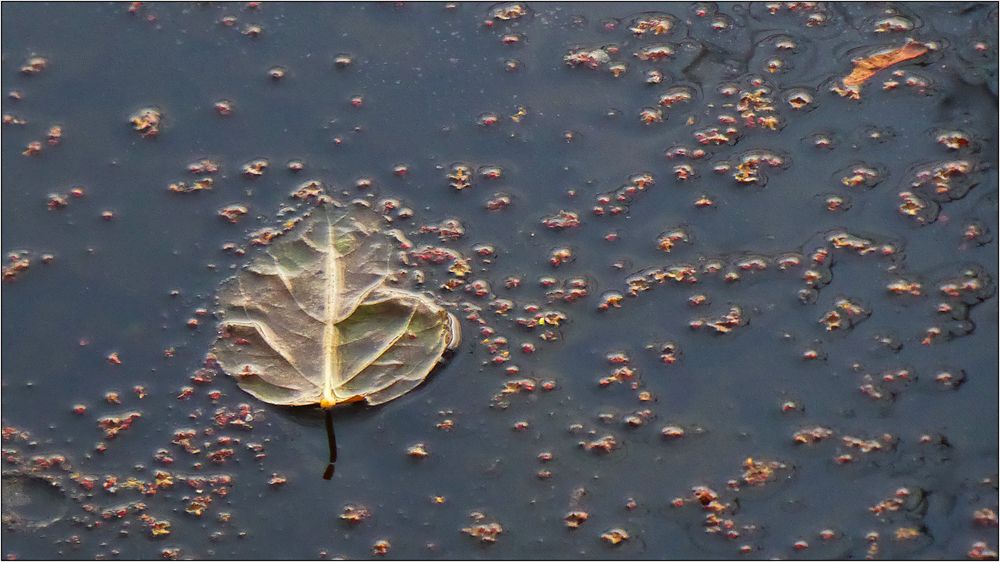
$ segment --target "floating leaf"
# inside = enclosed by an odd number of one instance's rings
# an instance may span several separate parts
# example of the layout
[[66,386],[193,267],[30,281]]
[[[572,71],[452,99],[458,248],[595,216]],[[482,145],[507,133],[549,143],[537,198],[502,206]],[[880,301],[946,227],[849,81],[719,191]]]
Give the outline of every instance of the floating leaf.
[[852,72],[841,80],[843,87],[835,86],[835,91],[842,96],[860,100],[860,90],[861,86],[879,72],[891,66],[907,61],[921,57],[932,50],[930,45],[911,40],[899,48],[882,50],[867,57],[854,60]]
[[224,284],[219,295],[223,316],[215,352],[222,369],[238,378],[240,387],[260,399],[273,404],[330,406],[363,400],[372,405],[385,403],[417,387],[428,375],[446,350],[454,348],[460,339],[457,320],[432,299],[423,295],[386,286],[393,240],[382,231],[382,218],[366,209],[341,209],[330,206],[319,208],[294,231],[281,237],[248,267]]

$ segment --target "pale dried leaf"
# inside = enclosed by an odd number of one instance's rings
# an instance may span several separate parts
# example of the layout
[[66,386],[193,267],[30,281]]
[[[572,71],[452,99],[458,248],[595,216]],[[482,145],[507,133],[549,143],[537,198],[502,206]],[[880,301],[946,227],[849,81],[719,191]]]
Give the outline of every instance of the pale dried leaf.
[[222,285],[219,296],[223,317],[214,352],[223,370],[236,377],[241,388],[265,402],[287,405],[321,404],[325,407],[362,400],[375,405],[394,399],[421,384],[447,349],[457,346],[459,331],[457,320],[430,297],[386,286],[393,240],[383,231],[383,219],[369,209],[320,207],[292,232],[280,237],[248,267]]

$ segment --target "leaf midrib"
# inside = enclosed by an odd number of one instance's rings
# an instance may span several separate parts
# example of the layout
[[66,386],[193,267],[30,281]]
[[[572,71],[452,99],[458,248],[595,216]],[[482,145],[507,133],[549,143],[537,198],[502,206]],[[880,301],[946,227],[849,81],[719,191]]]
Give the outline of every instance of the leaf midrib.
[[336,403],[334,388],[339,384],[338,331],[336,327],[336,300],[341,291],[342,277],[336,253],[335,245],[336,237],[334,225],[328,223],[327,249],[325,267],[326,274],[323,347],[323,366],[324,370],[321,406],[325,408],[332,408]]

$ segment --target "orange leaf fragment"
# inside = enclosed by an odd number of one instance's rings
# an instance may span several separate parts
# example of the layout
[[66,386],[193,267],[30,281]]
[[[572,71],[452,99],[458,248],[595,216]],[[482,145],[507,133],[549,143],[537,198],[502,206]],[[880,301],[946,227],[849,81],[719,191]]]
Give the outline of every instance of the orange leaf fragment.
[[863,58],[853,60],[854,67],[851,73],[841,80],[843,87],[834,87],[835,91],[842,96],[860,100],[860,90],[861,86],[879,72],[891,66],[921,57],[931,50],[931,45],[911,40],[899,48],[884,50]]

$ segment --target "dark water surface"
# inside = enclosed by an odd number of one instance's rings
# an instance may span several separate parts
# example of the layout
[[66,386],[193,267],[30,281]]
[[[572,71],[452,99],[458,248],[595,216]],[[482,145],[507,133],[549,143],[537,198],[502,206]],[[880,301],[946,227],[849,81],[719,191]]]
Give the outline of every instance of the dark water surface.
[[[386,558],[726,558],[935,558],[994,556],[997,546],[997,9],[995,4],[530,4],[522,18],[496,19],[489,4],[147,4],[3,3],[2,249],[31,261],[3,286],[3,556],[22,558],[366,558],[387,547]],[[466,318],[463,343],[452,360],[420,388],[380,408],[346,407],[335,412],[340,459],[332,482],[320,479],[327,455],[322,414],[315,408],[282,409],[254,400],[219,371],[200,372],[216,334],[214,291],[255,252],[250,233],[280,224],[279,212],[299,185],[313,178],[335,196],[368,198],[382,210],[394,198],[414,216],[395,220],[417,246],[444,246],[469,257],[474,270],[459,280],[443,266],[422,265],[427,285]],[[852,100],[831,91],[859,59],[913,38],[922,52],[873,76]],[[171,194],[170,183],[196,180],[186,166],[205,157],[220,163],[211,191]],[[614,214],[597,200],[645,172],[656,179]],[[454,163],[502,168],[501,179],[474,177],[468,190],[451,189],[447,175]],[[143,139],[128,117],[146,106],[163,113],[159,136]],[[673,23],[669,32],[636,34],[628,29],[652,11]],[[458,218],[465,236],[444,242],[420,227]],[[735,306],[740,318],[727,334],[689,324],[726,315]],[[541,222],[561,210],[577,212],[582,225],[557,232]],[[549,293],[571,279],[585,279],[587,294],[571,302]],[[579,48],[600,49],[593,69],[563,61]],[[503,528],[492,544],[462,531],[491,522]],[[271,162],[263,177],[247,179],[240,167],[259,157]],[[688,265],[697,282],[664,280],[659,271]],[[607,291],[630,292],[638,292],[608,311],[597,310]],[[679,227],[687,238],[665,253],[656,240]],[[132,415],[132,424],[112,439],[100,425]],[[371,516],[355,524],[340,518],[348,505],[365,507]],[[653,44],[671,46],[664,61],[634,56]],[[235,225],[216,215],[229,204],[249,209]],[[538,310],[564,313],[557,327],[532,321]],[[505,384],[525,379],[538,388],[500,395]],[[550,252],[566,247],[575,259],[553,268]],[[662,107],[659,98],[673,90],[691,99]],[[487,210],[498,192],[510,197],[509,209]],[[661,111],[663,122],[641,123],[643,108]],[[667,341],[680,351],[671,365],[660,360]],[[21,72],[34,55],[48,61],[39,72]],[[912,215],[900,212],[903,192],[917,199]],[[572,511],[588,514],[576,530],[563,521]],[[609,435],[613,450],[581,446]],[[803,429],[823,438],[814,443],[795,443]],[[58,145],[45,140],[53,125],[63,127]],[[494,258],[476,256],[477,244],[493,245]],[[406,451],[419,442],[430,455],[417,459]],[[217,114],[219,100],[232,101],[232,115]],[[740,184],[740,165],[758,180]],[[844,183],[860,166],[862,185]],[[651,70],[663,73],[659,84],[645,83]],[[629,538],[611,545],[614,528]],[[41,152],[21,155],[36,140]]]

